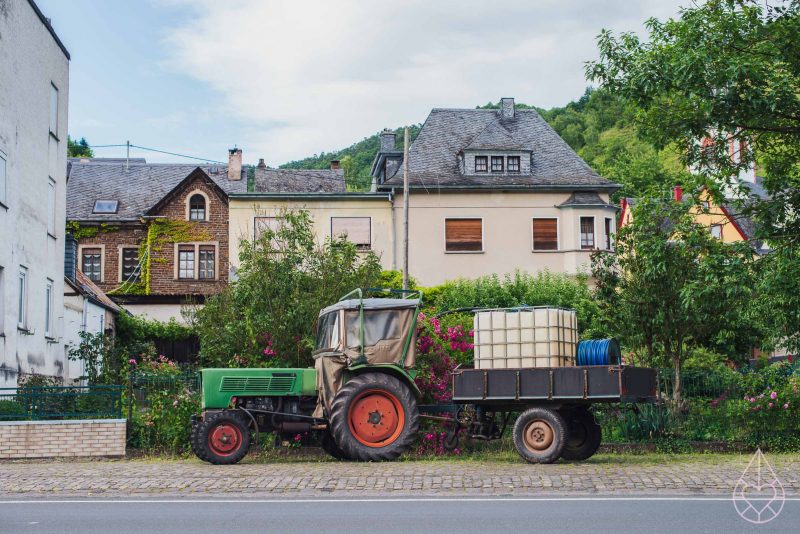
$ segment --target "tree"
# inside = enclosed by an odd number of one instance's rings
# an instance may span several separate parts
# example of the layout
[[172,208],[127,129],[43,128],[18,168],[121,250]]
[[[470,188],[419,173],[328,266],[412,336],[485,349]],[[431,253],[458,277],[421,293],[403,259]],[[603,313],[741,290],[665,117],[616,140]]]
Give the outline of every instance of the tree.
[[197,312],[193,320],[201,343],[201,364],[208,366],[260,367],[265,366],[305,366],[313,364],[310,357],[314,344],[314,333],[319,311],[353,289],[374,286],[381,269],[377,256],[373,252],[359,253],[354,245],[343,238],[327,239],[321,243],[316,242],[311,215],[307,211],[286,212],[280,215],[281,226],[275,230],[267,229],[254,241],[242,241],[236,280],[223,292],[208,299],[204,307]]
[[[587,77],[602,83],[603,87],[626,98],[639,108],[635,118],[647,139],[660,148],[671,144],[681,147],[683,164],[698,169],[697,179],[713,192],[718,202],[723,186],[738,188],[734,177],[755,163],[770,199],[751,202],[740,189],[742,209],[757,220],[757,238],[768,242],[775,251],[759,263],[759,303],[771,325],[771,338],[793,349],[800,349],[800,292],[796,291],[800,260],[800,150],[800,2],[794,0],[774,6],[754,0],[712,0],[681,11],[679,19],[663,22],[653,19],[647,21],[648,42],[629,32],[616,36],[604,30],[598,39],[600,59],[587,64]],[[731,156],[729,141],[743,141],[745,149]],[[704,150],[698,141],[707,137],[714,142]],[[787,291],[785,284],[792,284],[795,291]]]
[[94,157],[94,152],[84,137],[77,141],[68,136],[68,157],[75,157],[90,158]]
[[652,193],[641,197],[634,208],[632,223],[619,230],[616,255],[598,251],[593,257],[593,273],[597,281],[596,295],[606,328],[622,341],[627,350],[644,351],[644,363],[653,366],[672,365],[675,374],[674,401],[680,404],[681,396],[680,374],[683,363],[692,348],[704,346],[717,347],[731,342],[744,331],[751,331],[753,323],[748,304],[752,295],[752,276],[749,265],[753,250],[745,243],[727,244],[711,236],[707,228],[696,223],[689,203],[666,200],[669,196]]

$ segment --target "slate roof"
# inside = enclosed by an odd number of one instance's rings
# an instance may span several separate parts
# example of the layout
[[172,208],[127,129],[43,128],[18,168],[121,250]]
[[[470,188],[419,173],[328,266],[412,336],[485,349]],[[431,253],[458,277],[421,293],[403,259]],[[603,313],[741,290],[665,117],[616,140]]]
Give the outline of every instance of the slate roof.
[[[217,165],[138,163],[130,162],[126,172],[124,162],[98,161],[71,161],[68,166],[67,203],[67,219],[82,221],[134,221],[157,203],[177,185],[196,169],[201,168],[225,193],[246,192],[247,188],[246,167],[242,171],[242,179],[238,181],[227,180],[227,165]],[[118,210],[116,214],[92,214],[95,200],[119,200]]]
[[612,207],[613,205],[604,201],[595,191],[577,191],[572,193],[567,200],[558,205],[558,207],[583,206],[604,206]]
[[742,202],[735,202],[731,200],[724,202],[722,206],[734,223],[744,234],[746,239],[750,241],[752,245],[759,254],[764,254],[770,251],[769,247],[764,241],[756,239],[757,228],[756,223],[753,219],[747,212],[752,203],[758,200],[766,200],[770,197],[759,182],[754,183],[743,181],[740,183],[745,186],[749,191],[748,196],[751,198]]
[[346,191],[344,179],[344,171],[340,169],[309,170],[305,169],[293,169],[255,168],[255,182],[254,191],[258,193],[342,193]]
[[[619,186],[595,173],[545,121],[535,110],[516,110],[514,118],[503,118],[500,110],[468,109],[432,109],[419,134],[409,149],[410,186],[418,188],[503,188],[592,187],[599,189],[615,189]],[[475,149],[525,150],[531,152],[531,174],[465,175],[460,172],[460,152]],[[402,186],[402,165],[399,170],[378,187],[387,188]]]
[[74,284],[80,293],[85,297],[93,300],[99,305],[107,309],[116,313],[120,312],[121,308],[115,303],[93,282],[83,273],[79,270],[75,270],[75,282]]

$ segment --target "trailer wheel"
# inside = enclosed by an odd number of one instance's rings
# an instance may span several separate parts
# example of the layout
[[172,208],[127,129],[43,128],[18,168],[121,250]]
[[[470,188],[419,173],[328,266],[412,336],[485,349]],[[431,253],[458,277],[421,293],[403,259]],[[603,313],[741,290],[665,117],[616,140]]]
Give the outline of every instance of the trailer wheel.
[[324,451],[329,455],[337,460],[347,460],[349,459],[341,449],[336,443],[332,435],[326,432],[323,437],[321,442],[321,446]]
[[334,397],[331,407],[331,431],[335,441],[347,458],[362,461],[378,461],[393,460],[400,456],[413,442],[419,426],[419,418],[416,400],[410,388],[397,378],[383,373],[364,373],[350,379]]
[[578,407],[564,412],[564,417],[567,423],[568,429],[568,436],[564,450],[561,455],[565,460],[581,461],[587,459],[596,453],[600,445],[602,438],[602,430],[600,426],[596,421],[592,413],[586,407]]
[[228,411],[206,414],[203,420],[196,425],[192,432],[192,449],[199,458],[210,463],[220,465],[234,464],[240,461],[248,452],[250,441],[250,434],[249,425],[237,414]]
[[567,436],[566,424],[562,416],[556,410],[538,407],[533,407],[520,414],[514,426],[513,435],[514,444],[521,457],[530,463],[551,463],[557,460],[561,455],[565,445]]

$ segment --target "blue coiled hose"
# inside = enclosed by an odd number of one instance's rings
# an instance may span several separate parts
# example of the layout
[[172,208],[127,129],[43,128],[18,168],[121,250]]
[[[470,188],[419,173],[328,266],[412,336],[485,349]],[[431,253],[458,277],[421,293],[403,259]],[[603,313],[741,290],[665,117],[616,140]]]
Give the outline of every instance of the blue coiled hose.
[[615,339],[594,339],[588,340],[580,341],[577,348],[577,365],[582,366],[605,365],[619,365],[621,358],[621,354],[619,345]]

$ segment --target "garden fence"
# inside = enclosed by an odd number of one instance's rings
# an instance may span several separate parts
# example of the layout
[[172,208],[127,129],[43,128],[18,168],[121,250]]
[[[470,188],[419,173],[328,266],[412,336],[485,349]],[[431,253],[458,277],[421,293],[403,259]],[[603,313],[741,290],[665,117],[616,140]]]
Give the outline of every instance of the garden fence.
[[120,385],[92,385],[67,387],[51,386],[7,388],[0,388],[0,420],[7,421],[78,419],[121,418],[123,409],[122,393],[124,388]]
[[140,407],[145,407],[149,405],[148,397],[154,392],[164,391],[175,392],[185,389],[193,391],[199,391],[200,385],[200,373],[194,370],[184,370],[177,374],[170,375],[139,372],[131,373],[129,378],[130,396],[133,402]]

